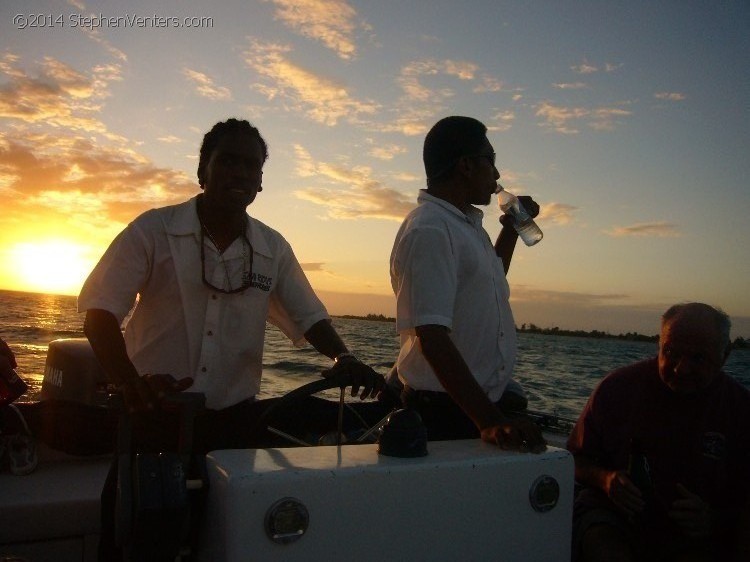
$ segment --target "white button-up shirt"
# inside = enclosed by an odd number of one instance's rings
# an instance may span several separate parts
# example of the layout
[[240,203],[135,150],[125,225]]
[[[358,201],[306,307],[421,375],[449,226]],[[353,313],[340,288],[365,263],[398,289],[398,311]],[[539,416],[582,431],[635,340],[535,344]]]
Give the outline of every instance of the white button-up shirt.
[[188,391],[205,393],[207,408],[222,409],[256,395],[260,389],[266,320],[277,326],[297,345],[304,344],[304,333],[318,321],[329,318],[325,308],[314,293],[289,244],[280,234],[252,217],[248,217],[246,234],[252,249],[239,237],[221,256],[206,235],[204,242],[206,279],[216,287],[240,287],[249,267],[248,253],[252,252],[252,286],[241,293],[225,294],[207,287],[202,281],[201,230],[194,198],[182,204],[151,210],[136,218],[112,243],[86,281],[78,298],[78,310],[103,309],[111,312],[122,323],[139,297],[124,332],[128,355],[140,374],[168,373],[179,379],[192,376],[194,383]]
[[448,202],[421,191],[418,198],[419,205],[406,218],[395,239],[390,261],[391,283],[397,299],[397,329],[400,335],[401,344],[397,367],[401,381],[418,390],[445,391],[423,354],[415,330],[417,326],[433,324],[444,326],[450,330],[450,336],[477,381],[493,402],[499,400],[512,374],[516,357],[516,332],[509,301],[509,288],[502,264],[482,224],[483,212],[471,206],[468,216]]

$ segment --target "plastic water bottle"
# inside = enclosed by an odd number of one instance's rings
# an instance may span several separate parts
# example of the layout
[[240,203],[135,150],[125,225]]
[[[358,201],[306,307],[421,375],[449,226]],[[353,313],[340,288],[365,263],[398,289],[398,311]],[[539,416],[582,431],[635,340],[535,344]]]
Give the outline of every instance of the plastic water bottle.
[[520,237],[527,246],[532,246],[542,240],[543,234],[541,230],[523,206],[515,195],[507,191],[499,184],[497,184],[496,194],[498,195],[498,200],[501,211],[506,214],[510,214],[513,218],[513,224]]

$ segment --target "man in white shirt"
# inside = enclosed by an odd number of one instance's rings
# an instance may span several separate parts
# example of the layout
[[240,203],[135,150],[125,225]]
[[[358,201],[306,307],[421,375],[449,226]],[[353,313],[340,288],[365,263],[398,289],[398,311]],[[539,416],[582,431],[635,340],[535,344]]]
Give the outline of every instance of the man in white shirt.
[[[215,125],[203,138],[197,175],[203,192],[185,203],[149,211],[136,218],[112,243],[83,286],[78,302],[79,311],[86,312],[84,331],[109,380],[118,386],[128,411],[135,412],[133,430],[136,446],[158,451],[174,445],[176,428],[172,419],[162,412],[161,401],[166,395],[186,390],[205,394],[207,411],[196,421],[192,451],[199,453],[222,448],[250,446],[248,431],[262,410],[255,398],[260,386],[266,320],[276,325],[298,346],[306,340],[335,363],[325,374],[332,377],[345,372],[353,376],[352,396],[362,387],[361,398],[374,396],[384,387],[383,377],[354,357],[332,326],[326,310],[314,293],[287,241],[278,233],[245,212],[262,188],[262,169],[267,157],[267,145],[256,128],[246,121],[231,119]],[[100,542],[100,560],[116,560],[121,556],[114,539],[115,491],[118,473],[112,468],[102,494],[102,536]],[[138,300],[123,334],[119,326]]]
[[[486,127],[474,118],[453,116],[439,121],[426,136],[423,156],[427,178],[427,189],[420,193],[417,207],[407,216],[396,237],[391,257],[391,281],[397,300],[397,328],[402,342],[396,368],[403,386],[402,399],[421,414],[431,440],[479,437],[502,448],[536,452],[544,450],[545,443],[539,428],[527,418],[506,415],[498,406],[512,375],[516,352],[516,332],[509,301],[509,288],[505,277],[518,236],[507,221],[494,248],[481,224],[483,213],[472,205],[488,205],[499,177],[493,148],[486,136]],[[529,198],[524,199],[528,209],[535,217],[539,207]]]
[[[363,386],[362,398],[376,394],[382,385],[382,377],[356,359],[349,351],[332,326],[327,311],[315,295],[288,243],[281,235],[245,212],[262,188],[262,168],[267,158],[267,145],[258,132],[249,122],[232,119],[216,125],[204,138],[197,175],[204,193],[182,204],[149,211],[138,217],[115,239],[85,283],[78,299],[78,310],[86,312],[84,330],[106,374],[120,389],[130,410],[153,409],[163,394],[187,389],[205,394],[207,409],[222,410],[255,397],[260,386],[265,325],[267,320],[280,328],[297,346],[309,341],[317,350],[336,361],[332,371],[350,370],[358,376],[354,387]],[[138,303],[122,335],[120,325],[138,298]]]

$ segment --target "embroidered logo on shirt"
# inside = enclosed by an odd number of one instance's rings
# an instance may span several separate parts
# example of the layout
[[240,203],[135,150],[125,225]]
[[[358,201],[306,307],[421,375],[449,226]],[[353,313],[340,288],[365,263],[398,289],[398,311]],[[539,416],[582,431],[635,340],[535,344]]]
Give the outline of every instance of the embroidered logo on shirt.
[[252,280],[251,287],[260,289],[266,292],[270,291],[272,284],[273,278],[271,277],[253,272],[252,275]]
[[725,458],[726,454],[726,438],[723,434],[715,432],[706,432],[701,437],[701,446],[702,454],[704,457],[716,460],[721,460]]

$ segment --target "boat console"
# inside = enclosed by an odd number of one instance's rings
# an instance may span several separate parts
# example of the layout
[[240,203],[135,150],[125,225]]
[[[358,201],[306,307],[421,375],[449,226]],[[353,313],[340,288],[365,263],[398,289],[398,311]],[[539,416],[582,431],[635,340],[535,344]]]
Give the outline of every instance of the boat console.
[[210,490],[197,560],[208,561],[282,560],[490,560],[554,562],[569,559],[570,550],[573,492],[573,459],[567,451],[554,448],[537,455],[503,451],[479,440],[428,443],[428,456],[399,459],[378,454],[378,445],[251,450],[217,451],[207,455]]
[[[200,525],[189,533],[198,541],[178,559],[208,561],[353,559],[357,560],[492,560],[533,562],[569,560],[570,554],[574,476],[573,457],[564,449],[550,446],[541,454],[507,452],[478,440],[427,442],[400,456],[393,444],[410,440],[398,431],[389,443],[212,451],[206,457],[204,483],[208,483]],[[17,556],[34,560],[95,560],[99,529],[99,496],[112,454],[80,458],[58,454],[44,446],[38,469],[27,477],[0,473],[0,556]],[[95,405],[100,378],[85,344],[58,343],[49,364],[49,401],[74,400]],[[84,382],[75,380],[78,361],[83,361]]]

